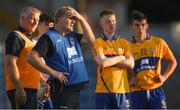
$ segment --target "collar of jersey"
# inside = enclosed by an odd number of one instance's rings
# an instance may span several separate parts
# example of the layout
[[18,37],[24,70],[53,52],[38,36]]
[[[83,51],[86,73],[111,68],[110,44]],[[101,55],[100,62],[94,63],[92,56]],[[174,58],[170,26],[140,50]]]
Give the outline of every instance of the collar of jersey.
[[[135,36],[132,36],[132,38],[131,42],[133,43],[137,43],[138,42],[135,38]],[[149,40],[151,37],[148,33],[145,40]]]
[[24,34],[25,34],[28,39],[32,41],[33,39],[30,33],[20,26],[19,25],[17,29]]
[[[108,37],[103,33],[102,32],[101,38],[104,40],[108,40]],[[117,39],[117,35],[115,33],[112,38],[112,40],[116,40]]]

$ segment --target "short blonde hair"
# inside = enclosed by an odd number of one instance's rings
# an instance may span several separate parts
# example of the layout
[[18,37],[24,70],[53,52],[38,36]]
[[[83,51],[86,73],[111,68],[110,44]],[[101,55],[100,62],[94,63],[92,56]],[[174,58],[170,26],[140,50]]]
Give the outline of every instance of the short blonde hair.
[[69,13],[71,9],[74,9],[72,7],[68,6],[64,6],[56,10],[54,17],[54,22],[57,23],[59,17],[62,17],[63,15],[68,13],[68,11]]

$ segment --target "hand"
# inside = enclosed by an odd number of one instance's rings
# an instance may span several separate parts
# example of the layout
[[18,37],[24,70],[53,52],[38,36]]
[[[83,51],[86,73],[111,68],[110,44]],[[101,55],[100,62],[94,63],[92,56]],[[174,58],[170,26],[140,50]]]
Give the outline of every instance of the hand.
[[16,89],[15,97],[16,99],[18,104],[20,105],[24,105],[25,104],[27,99],[26,92],[25,92],[23,87],[22,86]]
[[135,87],[137,85],[138,79],[135,77],[133,77],[130,82],[129,86],[131,87]]
[[50,89],[49,83],[48,85],[45,81],[45,83],[42,84],[41,82],[41,86],[44,90],[43,98],[45,99],[49,97]]
[[49,89],[50,91],[50,87],[48,83],[46,83],[46,80],[42,77],[41,76],[40,82],[41,86],[40,84],[41,88],[43,88],[48,91]]
[[65,84],[66,82],[67,84],[68,80],[65,74],[62,73],[64,72],[60,72],[56,71],[56,75],[55,78],[57,78],[60,82],[61,83]]
[[66,16],[73,17],[74,16],[75,17],[79,20],[80,20],[84,19],[82,15],[75,10],[74,8],[70,7],[69,6],[70,12],[66,14],[68,15]]
[[84,18],[81,14],[74,9],[73,8],[73,13],[75,17],[79,20],[83,20]]
[[119,55],[119,64],[118,62],[115,66],[120,68],[124,68],[125,66],[121,64],[122,61],[126,59],[126,57],[122,55]]
[[166,76],[165,78],[164,76],[160,74],[160,75],[155,76],[152,80],[155,82],[158,82],[163,84],[166,80]]

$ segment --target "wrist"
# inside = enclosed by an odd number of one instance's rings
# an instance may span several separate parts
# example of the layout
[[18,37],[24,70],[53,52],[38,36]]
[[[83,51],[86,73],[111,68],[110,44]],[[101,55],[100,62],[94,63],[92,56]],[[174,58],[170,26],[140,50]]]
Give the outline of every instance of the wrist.
[[84,21],[85,23],[85,20],[82,16],[78,18],[79,22],[83,23]]
[[120,61],[122,61],[126,59],[125,56],[121,55],[118,57],[120,57]]
[[16,89],[22,89],[23,87],[20,81],[17,81],[15,85]]
[[54,71],[53,73],[52,71],[52,75],[54,78],[58,78],[58,75],[56,71]]
[[167,75],[163,75],[164,80],[167,80],[168,78],[168,76]]

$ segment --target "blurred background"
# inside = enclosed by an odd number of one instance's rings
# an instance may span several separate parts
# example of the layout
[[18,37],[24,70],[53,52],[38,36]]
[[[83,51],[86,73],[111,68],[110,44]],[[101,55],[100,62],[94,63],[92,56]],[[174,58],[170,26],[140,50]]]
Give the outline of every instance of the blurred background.
[[[13,31],[19,23],[19,17],[20,11],[23,7],[28,6],[33,6],[39,8],[42,12],[47,13],[53,16],[53,14],[58,7],[65,6],[72,6],[85,16],[92,28],[96,36],[101,35],[101,30],[98,21],[99,13],[103,10],[108,8],[116,10],[118,24],[117,29],[117,33],[129,40],[130,40],[132,34],[129,31],[128,23],[129,15],[132,10],[137,9],[145,13],[149,20],[150,26],[149,33],[164,38],[174,53],[178,63],[180,62],[180,49],[178,49],[178,45],[180,42],[180,12],[179,14],[180,6],[180,0],[2,0],[0,6],[0,109],[7,108],[11,108],[7,98],[5,90],[4,71],[4,42],[10,31]],[[82,48],[87,68],[89,73],[90,81],[88,85],[86,90],[82,91],[81,102],[81,108],[94,108],[94,92],[96,81],[96,65],[92,57],[91,48],[90,43],[83,43]],[[168,108],[180,108],[180,95],[178,95],[180,92],[180,80],[178,80],[180,77],[180,68],[179,63],[174,73],[166,82],[163,87],[168,101]],[[162,69],[164,70],[167,65],[167,62],[163,61],[163,65]],[[78,28],[77,29],[78,31],[82,31]]]

